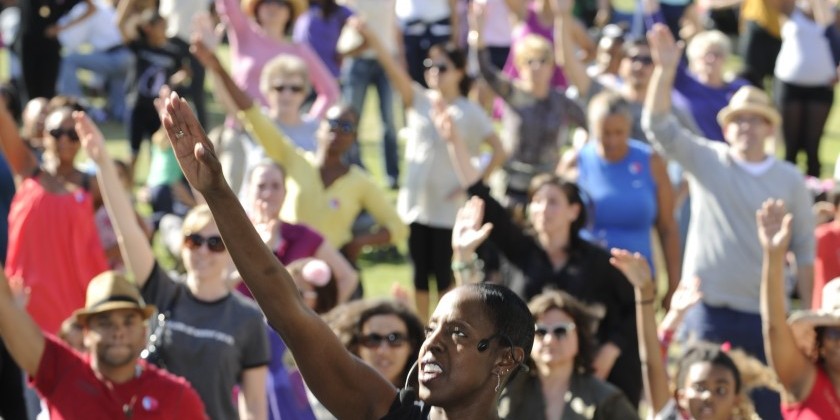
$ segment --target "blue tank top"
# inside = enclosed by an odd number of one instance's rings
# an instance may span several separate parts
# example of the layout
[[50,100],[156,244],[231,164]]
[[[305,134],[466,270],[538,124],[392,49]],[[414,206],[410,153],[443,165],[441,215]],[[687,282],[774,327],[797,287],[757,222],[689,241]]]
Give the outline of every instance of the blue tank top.
[[652,264],[651,233],[657,214],[657,190],[650,167],[652,148],[638,140],[630,139],[628,153],[621,161],[610,163],[598,155],[595,141],[588,142],[580,151],[577,162],[579,173],[578,184],[589,197],[591,206],[590,211],[591,222],[582,233],[586,239],[606,248],[621,248],[640,253]]

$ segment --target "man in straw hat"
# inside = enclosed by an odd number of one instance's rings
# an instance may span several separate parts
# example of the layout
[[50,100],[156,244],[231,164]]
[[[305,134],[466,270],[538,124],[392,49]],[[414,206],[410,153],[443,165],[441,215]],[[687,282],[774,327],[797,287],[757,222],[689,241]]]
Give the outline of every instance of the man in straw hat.
[[76,311],[73,316],[83,327],[84,343],[90,355],[80,355],[63,344],[54,336],[43,333],[29,315],[15,304],[7,279],[0,268],[0,334],[13,358],[30,377],[31,383],[47,403],[51,419],[116,419],[123,418],[146,419],[201,419],[206,418],[201,400],[185,379],[167,373],[138,359],[146,342],[147,330],[145,321],[156,311],[154,306],[145,304],[137,288],[121,275],[110,271],[98,275],[88,284],[85,307]]
[[[679,163],[687,171],[692,200],[691,217],[683,267],[682,279],[700,278],[703,303],[696,306],[687,314],[684,326],[687,332],[707,341],[720,342],[728,341],[763,360],[761,320],[759,310],[762,251],[757,237],[754,212],[768,198],[778,198],[789,204],[793,215],[791,250],[796,257],[800,295],[804,302],[809,302],[813,280],[814,240],[814,218],[810,208],[811,200],[802,175],[794,165],[777,160],[765,151],[765,144],[778,128],[780,117],[767,96],[760,90],[749,86],[740,88],[717,116],[727,144],[711,141],[689,133],[670,116],[672,84],[682,51],[665,25],[655,25],[648,36],[655,67],[647,97],[642,122],[653,145],[669,158]],[[758,396],[756,402],[757,411],[763,419],[780,418],[778,399]]]
[[764,250],[764,265],[761,289],[761,313],[765,336],[764,346],[770,363],[786,391],[782,407],[785,418],[840,418],[840,397],[838,393],[840,381],[840,278],[832,280],[823,289],[821,309],[795,311],[786,322],[785,317],[784,267],[786,254],[790,243],[792,218],[780,200],[768,200],[757,213],[758,235]]

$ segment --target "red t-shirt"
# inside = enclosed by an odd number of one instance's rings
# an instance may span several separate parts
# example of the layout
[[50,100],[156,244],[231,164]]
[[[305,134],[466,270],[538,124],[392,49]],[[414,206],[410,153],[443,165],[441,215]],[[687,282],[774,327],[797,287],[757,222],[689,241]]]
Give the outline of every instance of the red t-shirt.
[[35,377],[31,379],[32,384],[46,401],[52,420],[73,420],[78,419],[95,420],[134,419],[207,419],[203,404],[198,395],[184,378],[178,377],[139,361],[141,367],[139,376],[123,384],[108,384],[97,377],[90,365],[88,356],[82,356],[47,333],[45,349]]
[[811,391],[805,400],[795,404],[787,405],[782,403],[782,414],[784,419],[809,420],[840,419],[840,400],[827,374],[820,368],[818,368],[815,382]]
[[820,309],[822,302],[822,289],[829,282],[835,278],[840,276],[840,223],[836,222],[832,222],[823,224],[817,227],[815,232],[816,242],[816,255],[814,263],[814,279],[812,305],[812,309]]

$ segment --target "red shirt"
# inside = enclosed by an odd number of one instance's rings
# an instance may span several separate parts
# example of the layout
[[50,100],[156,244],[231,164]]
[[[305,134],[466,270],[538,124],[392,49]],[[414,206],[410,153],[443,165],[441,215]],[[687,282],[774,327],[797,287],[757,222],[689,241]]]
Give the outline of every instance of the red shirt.
[[822,368],[818,368],[815,382],[811,391],[805,400],[795,404],[787,405],[782,403],[782,414],[784,419],[809,420],[840,419],[840,399],[829,378]]
[[123,384],[108,383],[98,378],[91,367],[89,357],[78,354],[52,336],[47,334],[45,348],[35,377],[31,379],[33,385],[46,401],[52,420],[100,420],[130,419],[134,420],[151,419],[206,419],[203,403],[187,381],[141,361],[138,376]]
[[833,279],[840,276],[840,223],[836,222],[830,222],[818,226],[815,231],[816,243],[816,255],[814,263],[814,283],[812,303],[812,309],[820,309],[822,302],[822,290],[825,285]]

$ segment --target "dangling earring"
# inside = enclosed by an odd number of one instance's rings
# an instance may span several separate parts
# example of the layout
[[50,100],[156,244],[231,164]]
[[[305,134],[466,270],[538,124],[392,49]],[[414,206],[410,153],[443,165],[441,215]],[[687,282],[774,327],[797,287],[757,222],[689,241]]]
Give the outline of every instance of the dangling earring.
[[496,372],[497,380],[497,384],[495,388],[495,392],[498,392],[500,387],[501,379],[501,374],[498,372]]

